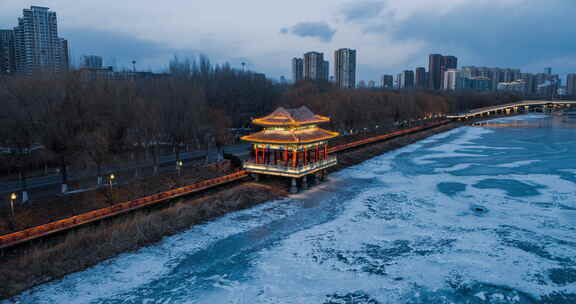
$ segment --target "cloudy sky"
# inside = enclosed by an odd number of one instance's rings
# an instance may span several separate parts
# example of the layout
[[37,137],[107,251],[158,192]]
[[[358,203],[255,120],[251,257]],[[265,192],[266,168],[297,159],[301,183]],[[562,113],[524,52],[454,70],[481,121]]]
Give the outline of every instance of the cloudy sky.
[[121,68],[130,66],[130,61],[136,60],[138,69],[158,71],[164,69],[172,56],[191,57],[201,53],[208,55],[215,62],[229,62],[238,68],[244,60],[250,70],[263,72],[272,77],[290,76],[290,59],[312,50],[323,52],[332,65],[334,49],[345,47],[357,49],[359,79],[377,80],[380,75],[427,65],[427,55],[431,53],[451,54],[459,57],[459,65],[476,65],[519,68],[527,72],[539,72],[549,65],[558,73],[576,72],[576,0],[295,0],[289,1],[267,0],[195,0],[35,0],[0,0],[0,28],[10,28],[15,26],[22,9],[31,5],[46,6],[57,12],[60,36],[69,39],[74,63],[78,63],[81,55],[92,54],[104,56],[105,63]]

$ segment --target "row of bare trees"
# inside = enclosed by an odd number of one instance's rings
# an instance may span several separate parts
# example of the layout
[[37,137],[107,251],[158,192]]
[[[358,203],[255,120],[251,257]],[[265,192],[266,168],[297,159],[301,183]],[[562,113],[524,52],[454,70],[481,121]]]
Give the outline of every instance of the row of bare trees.
[[[234,104],[231,100],[235,90],[260,90],[265,97],[273,88],[269,81],[255,78],[253,74],[236,71],[226,66],[211,66],[208,60],[201,60],[201,74],[192,68],[192,73],[160,77],[153,79],[122,81],[83,81],[78,72],[57,75],[49,74],[37,74],[31,77],[12,77],[0,79],[0,105],[4,109],[0,114],[0,148],[9,148],[8,153],[0,154],[3,161],[0,170],[2,175],[18,173],[24,194],[27,187],[27,173],[43,164],[59,167],[62,181],[62,191],[67,192],[69,168],[80,163],[94,167],[100,184],[106,167],[115,161],[129,159],[128,155],[143,155],[151,164],[157,174],[161,149],[173,151],[179,161],[183,149],[207,149],[214,146],[220,147],[228,141],[229,135],[227,131],[231,126],[231,113],[242,113],[236,108],[227,106]],[[247,93],[244,100],[251,100]],[[229,85],[232,80],[237,85]]]
[[313,111],[332,117],[331,128],[339,131],[376,127],[389,128],[398,122],[439,114],[513,101],[513,96],[474,93],[446,94],[435,92],[411,92],[364,90],[340,90],[326,83],[301,82],[289,87],[272,83],[259,74],[235,70],[227,65],[212,65],[207,58],[201,57],[197,60],[180,60],[175,57],[170,64],[170,74],[152,79],[121,81],[84,81],[76,71],[58,75],[40,74],[29,77],[13,77],[0,79],[0,147],[10,148],[11,153],[1,153],[0,175],[18,173],[24,193],[27,186],[27,172],[44,164],[59,167],[64,193],[68,184],[68,169],[81,163],[94,168],[99,184],[111,163],[138,155],[148,161],[157,174],[162,147],[169,147],[179,161],[183,149],[200,149],[219,148],[229,140],[231,127],[249,126],[250,119],[270,112],[279,105],[290,106],[308,105]]
[[372,129],[377,126],[385,129],[389,129],[400,122],[435,117],[440,117],[448,113],[465,111],[471,109],[517,101],[517,97],[513,95],[497,93],[465,92],[451,93],[428,91],[400,91],[371,89],[349,90],[339,90],[327,84],[321,84],[306,82],[301,82],[287,90],[283,96],[283,103],[294,106],[306,105],[314,111],[331,117],[331,127],[341,132],[349,130]]

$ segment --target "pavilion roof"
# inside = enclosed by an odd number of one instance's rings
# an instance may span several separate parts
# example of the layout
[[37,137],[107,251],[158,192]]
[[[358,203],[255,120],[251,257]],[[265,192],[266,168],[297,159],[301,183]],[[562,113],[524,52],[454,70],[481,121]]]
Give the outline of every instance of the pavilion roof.
[[338,136],[338,133],[329,131],[315,127],[317,128],[299,129],[273,130],[265,130],[246,136],[242,137],[242,140],[260,143],[296,144],[301,144],[312,143],[330,139]]
[[301,106],[300,108],[295,108],[287,109],[283,107],[280,107],[270,114],[266,116],[252,120],[254,124],[268,126],[294,126],[328,122],[331,120],[327,117],[315,114],[309,109],[305,106]]

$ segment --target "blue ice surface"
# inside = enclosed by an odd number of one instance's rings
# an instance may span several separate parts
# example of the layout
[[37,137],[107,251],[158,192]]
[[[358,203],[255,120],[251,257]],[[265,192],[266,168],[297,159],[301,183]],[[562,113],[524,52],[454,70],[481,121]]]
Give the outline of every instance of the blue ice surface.
[[35,288],[14,299],[17,303],[457,303],[576,303],[576,133],[574,116],[561,117],[532,114],[499,119],[498,123],[521,120],[541,127],[462,127],[382,155],[332,175],[329,181],[305,193],[233,213],[167,238],[158,244],[109,260],[89,269]]

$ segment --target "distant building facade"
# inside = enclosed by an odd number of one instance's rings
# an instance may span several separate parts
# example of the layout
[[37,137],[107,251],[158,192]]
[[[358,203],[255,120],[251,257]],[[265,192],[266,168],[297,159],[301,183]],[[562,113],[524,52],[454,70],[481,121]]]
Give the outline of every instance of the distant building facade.
[[303,80],[304,78],[304,62],[302,58],[293,58],[292,61],[292,78],[293,82],[298,82]]
[[426,69],[423,67],[417,67],[415,71],[415,88],[420,89],[424,89],[428,87],[428,84],[426,76],[427,76]]
[[341,88],[355,88],[356,84],[356,50],[344,48],[335,51],[334,58],[334,73],[336,81],[337,86]]
[[463,81],[462,83],[463,74],[462,72],[456,69],[448,69],[448,70],[444,72],[443,81],[443,88],[444,90],[455,91],[455,90],[462,89],[462,87]]
[[568,74],[567,76],[566,93],[567,95],[572,96],[576,96],[576,74]]
[[458,69],[458,61],[457,57],[453,56],[444,56],[440,54],[429,54],[428,85],[428,89],[438,90],[443,88],[444,80],[443,81],[444,74],[447,70],[454,69]]
[[29,9],[24,9],[22,17],[18,19],[18,26],[14,28],[16,72],[20,74],[30,74],[36,71],[61,72],[68,69],[69,61],[67,41],[58,37],[57,17],[55,12],[50,12],[48,7],[33,6]]
[[15,39],[13,30],[0,30],[0,75],[9,75],[14,74],[16,69],[15,54]]
[[96,68],[94,69],[102,68],[103,64],[103,60],[101,56],[89,55],[82,57],[82,67],[85,68]]
[[69,49],[68,40],[61,38],[60,37],[61,53],[61,67],[62,71],[68,71],[70,68],[70,56]]
[[524,80],[520,79],[510,82],[502,82],[498,84],[497,89],[499,91],[505,91],[518,93],[523,94],[527,91],[527,84]]
[[324,61],[323,53],[315,52],[309,52],[304,54],[304,79],[306,80],[319,81],[323,80],[328,81],[327,74],[324,70],[326,66],[325,59]]
[[491,83],[490,87],[494,91],[498,89],[498,83],[510,83],[520,79],[523,77],[521,72],[519,69],[499,68],[478,67],[472,66],[467,66],[462,68],[465,77],[471,78],[474,77],[484,77],[490,79]]
[[330,77],[329,74],[329,62],[327,61],[323,61],[322,70],[322,75],[320,80],[324,81],[328,81]]
[[383,75],[381,79],[381,88],[387,89],[391,89],[394,88],[394,79],[393,75]]
[[410,89],[414,88],[414,71],[408,70],[406,70],[399,74],[399,86],[397,87],[404,89]]
[[492,86],[491,80],[486,77],[481,76],[477,77],[470,77],[472,78],[462,77],[461,80],[461,86],[460,84],[461,89],[467,90],[482,91],[491,91],[492,89],[491,84]]
[[443,56],[439,54],[430,54],[429,57],[429,65],[428,69],[429,73],[428,82],[428,89],[439,90],[441,87],[442,70]]

